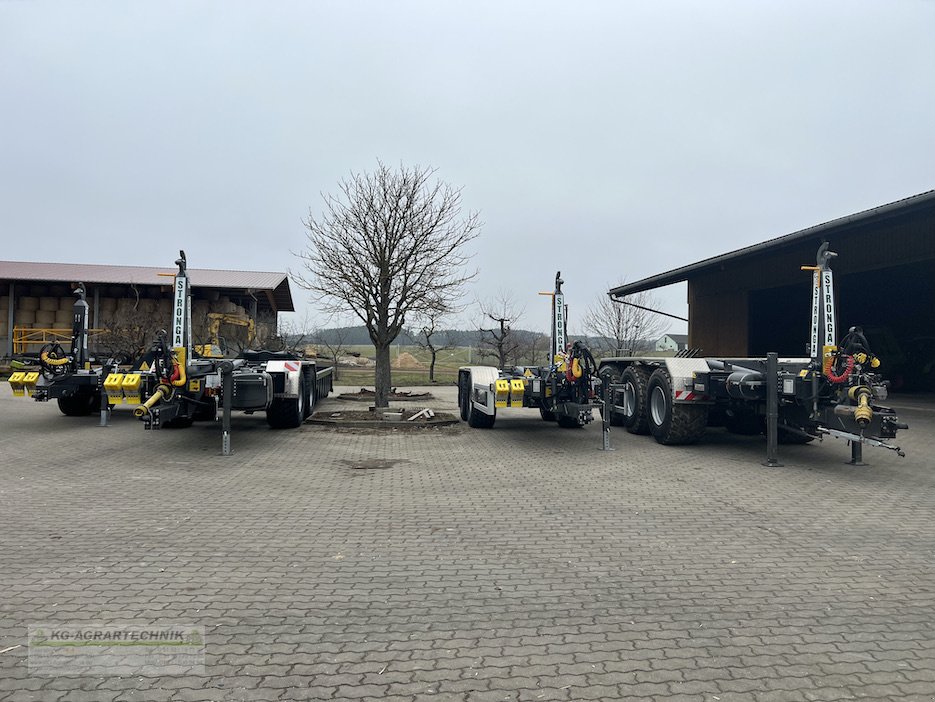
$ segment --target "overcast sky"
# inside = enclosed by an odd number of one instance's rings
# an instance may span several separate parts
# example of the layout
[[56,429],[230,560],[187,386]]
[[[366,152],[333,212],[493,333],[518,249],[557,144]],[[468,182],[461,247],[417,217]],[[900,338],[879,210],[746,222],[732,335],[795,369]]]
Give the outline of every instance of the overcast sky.
[[[464,207],[480,212],[485,225],[474,247],[478,276],[467,299],[509,290],[526,309],[522,327],[548,329],[548,303],[535,293],[550,289],[556,270],[562,270],[574,333],[577,315],[613,286],[935,188],[935,0],[667,2],[387,2],[51,2],[0,0],[0,259],[171,266],[178,249],[185,248],[191,267],[294,271],[305,238],[301,221],[349,172],[372,169],[377,161],[436,167],[441,178],[463,189]],[[657,291],[660,307],[686,316],[685,289],[683,284]],[[307,296],[293,285],[298,308],[305,308]]]

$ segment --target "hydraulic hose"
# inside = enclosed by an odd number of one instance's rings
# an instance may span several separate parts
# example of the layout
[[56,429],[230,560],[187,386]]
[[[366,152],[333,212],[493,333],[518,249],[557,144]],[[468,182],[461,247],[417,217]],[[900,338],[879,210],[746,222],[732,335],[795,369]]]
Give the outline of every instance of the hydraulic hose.
[[68,364],[71,362],[69,358],[54,358],[47,352],[42,352],[40,355],[40,359],[43,364],[55,367],[63,366]]
[[39,358],[40,365],[46,377],[58,375],[67,372],[69,366],[73,365],[73,358],[68,355],[58,343],[44,345],[40,351]]
[[183,387],[187,384],[186,365],[186,350],[182,347],[174,348],[173,359],[173,372],[170,381],[171,385],[175,387]]

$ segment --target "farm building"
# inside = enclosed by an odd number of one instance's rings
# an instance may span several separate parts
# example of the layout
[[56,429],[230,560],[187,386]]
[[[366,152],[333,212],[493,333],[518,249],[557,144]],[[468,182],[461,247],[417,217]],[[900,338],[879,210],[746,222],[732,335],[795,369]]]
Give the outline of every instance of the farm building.
[[[171,324],[172,279],[177,269],[146,267],[7,261],[0,261],[0,355],[8,358],[17,353],[36,352],[44,343],[70,338],[72,306],[75,300],[74,290],[79,283],[84,283],[90,316],[92,350],[123,339],[124,344],[147,345],[155,331]],[[243,337],[246,330],[259,340],[276,333],[278,312],[295,310],[286,273],[196,269],[188,268],[192,284],[192,314],[193,332],[197,343],[211,343],[210,335],[220,330]]]
[[819,244],[825,240],[838,255],[833,261],[839,334],[854,326],[862,326],[876,354],[883,360],[882,370],[895,390],[935,390],[935,190],[927,192],[613,288],[609,293],[613,299],[686,281],[689,310],[688,345],[709,356],[761,356],[772,351],[788,356],[805,356],[809,335],[812,273],[800,270],[801,265],[814,265]]

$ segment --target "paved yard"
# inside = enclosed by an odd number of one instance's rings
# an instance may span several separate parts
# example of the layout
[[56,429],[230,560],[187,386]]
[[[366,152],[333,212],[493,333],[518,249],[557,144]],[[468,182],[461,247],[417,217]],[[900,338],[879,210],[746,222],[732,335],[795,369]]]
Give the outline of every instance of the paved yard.
[[[0,700],[198,700],[359,699],[446,701],[587,699],[742,700],[935,700],[935,402],[902,412],[913,428],[900,437],[909,457],[867,448],[868,469],[847,466],[848,447],[841,441],[782,449],[783,468],[765,469],[762,441],[714,432],[699,446],[669,448],[614,430],[615,453],[601,452],[599,427],[563,431],[529,411],[506,411],[492,431],[457,429],[374,434],[307,426],[295,431],[270,432],[261,416],[235,418],[234,457],[221,458],[218,426],[149,433],[125,411],[115,412],[111,428],[98,428],[96,418],[64,418],[55,407],[12,398],[5,387],[0,390]],[[147,677],[29,676],[27,628],[38,621],[62,625],[203,626],[206,634],[204,675]],[[430,406],[454,411],[450,387]],[[391,467],[368,471],[375,459]]]

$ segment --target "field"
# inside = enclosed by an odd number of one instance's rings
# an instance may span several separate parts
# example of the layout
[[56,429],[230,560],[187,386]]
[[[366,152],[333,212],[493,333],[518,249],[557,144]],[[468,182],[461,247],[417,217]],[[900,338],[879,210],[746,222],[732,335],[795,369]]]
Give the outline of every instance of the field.
[[[429,385],[429,367],[432,354],[416,346],[393,345],[391,349],[392,379],[393,386]],[[478,350],[467,347],[457,347],[438,352],[435,371],[435,382],[439,384],[454,384],[457,379],[457,369],[461,366],[473,363],[489,363],[491,359],[482,360],[479,356]],[[341,364],[337,370],[337,382],[343,385],[357,385],[366,386],[374,384],[374,369],[370,367],[355,367]],[[374,350],[372,346],[366,345],[349,346],[342,358],[358,352],[362,358],[374,358]]]

